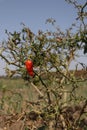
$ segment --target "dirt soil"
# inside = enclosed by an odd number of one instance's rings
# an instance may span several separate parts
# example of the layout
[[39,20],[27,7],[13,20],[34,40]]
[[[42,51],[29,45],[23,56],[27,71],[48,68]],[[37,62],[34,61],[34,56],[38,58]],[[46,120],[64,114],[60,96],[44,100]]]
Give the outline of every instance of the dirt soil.
[[[0,114],[0,130],[55,130],[56,127],[56,130],[64,130],[62,129],[66,130],[70,127],[71,128],[72,126],[72,130],[86,130],[87,128],[87,116],[81,115],[83,113],[87,113],[87,107],[86,105],[81,106],[77,105],[79,106],[71,107],[73,106],[65,107],[65,108],[61,110],[61,114],[54,117],[56,117],[56,122],[55,124],[55,119],[53,118],[45,119],[47,118],[43,115],[45,114],[40,113],[40,114],[34,111],[28,112],[30,113],[23,112],[19,114],[18,113],[14,114],[5,114],[2,112],[0,112],[1,113],[3,114]],[[78,121],[80,120],[78,127],[77,126],[76,122]],[[64,128],[65,126],[66,128],[66,129]],[[50,113],[53,114],[55,113]],[[77,127],[76,129],[74,128]]]

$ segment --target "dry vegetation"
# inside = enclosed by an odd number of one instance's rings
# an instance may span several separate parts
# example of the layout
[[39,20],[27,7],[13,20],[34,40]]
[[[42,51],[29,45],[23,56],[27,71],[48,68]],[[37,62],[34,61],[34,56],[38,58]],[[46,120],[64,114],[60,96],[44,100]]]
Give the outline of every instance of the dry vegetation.
[[[87,119],[86,115],[87,111],[87,101],[84,100],[84,102],[80,100],[79,104],[73,105],[64,106],[64,108],[60,110],[61,116],[60,114],[55,116],[54,117],[55,112],[55,108],[54,108],[51,106],[45,108],[46,105],[44,104],[42,98],[33,87],[33,86],[20,78],[11,78],[13,79],[3,78],[1,76],[0,81],[0,130],[54,130],[55,126],[56,126],[56,130],[62,130],[62,129],[66,130],[73,125],[73,130],[74,129],[75,129],[76,122],[80,119],[78,130],[80,130],[87,129]],[[78,89],[78,94],[83,95],[81,96],[85,99],[87,95],[87,91],[86,82],[82,83],[81,82],[81,87],[82,88]],[[81,74],[86,76],[86,71],[77,71],[75,76],[79,78],[80,73]],[[57,121],[55,125],[55,121],[55,117]],[[84,112],[83,116],[80,115]],[[49,107],[52,107],[52,109],[49,109]],[[44,109],[46,110],[42,110],[42,108]],[[40,90],[40,85],[39,88]]]
[[[82,50],[84,55],[87,54],[87,13],[86,9],[87,5],[86,1],[82,6],[79,1],[73,0],[64,0],[66,1],[74,6],[77,10],[77,14],[76,23],[71,25],[71,27],[63,32],[57,25],[56,27],[56,22],[53,18],[49,18],[46,20],[46,24],[50,23],[55,30],[45,30],[47,31],[38,30],[37,34],[34,34],[30,28],[25,26],[25,24],[22,24],[23,28],[18,32],[17,31],[11,32],[5,31],[8,37],[6,41],[3,41],[0,47],[0,56],[6,63],[5,69],[6,73],[9,78],[1,78],[0,81],[0,130],[87,130],[87,70],[87,65],[78,62],[75,67],[75,71],[70,71],[69,68],[71,63],[75,60],[78,55],[78,51]],[[25,62],[28,59],[32,61],[34,70],[33,69],[34,74],[33,79],[30,75],[29,66],[26,71]],[[77,72],[79,63],[85,71],[81,70]],[[18,77],[12,78],[16,75],[21,75],[22,79]]]

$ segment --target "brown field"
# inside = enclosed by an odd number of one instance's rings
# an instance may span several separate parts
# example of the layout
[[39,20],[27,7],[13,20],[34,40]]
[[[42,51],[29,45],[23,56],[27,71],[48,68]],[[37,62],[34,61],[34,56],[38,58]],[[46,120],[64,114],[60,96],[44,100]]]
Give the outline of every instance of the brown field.
[[[50,117],[50,120],[46,120],[46,117],[44,117],[44,113],[42,113],[41,107],[43,108],[45,105],[42,100],[41,98],[39,103],[37,99],[39,98],[38,95],[37,91],[29,84],[20,78],[19,77],[15,78],[9,79],[5,77],[0,77],[0,130],[55,130],[52,128],[52,124],[54,120],[53,117]],[[82,103],[75,106],[67,107],[63,110],[63,114],[67,113],[65,114],[67,115],[62,115],[66,118],[65,121],[69,121],[72,125],[72,121],[78,118],[80,112],[82,111],[84,104],[86,105],[84,110],[87,115],[87,103],[85,102]],[[78,90],[78,95],[82,95],[85,99],[87,96],[87,81],[85,82],[80,83],[80,86]],[[87,118],[83,118],[82,122],[80,122],[81,126],[81,128],[76,129],[78,130],[86,130],[87,128]],[[87,78],[87,71],[80,70],[75,72],[75,76],[79,78],[81,75],[86,78]],[[61,118],[58,118],[58,123],[60,124],[61,127],[60,119]],[[60,130],[62,130],[62,128],[60,127],[61,128],[56,128],[56,130]],[[73,72],[72,70],[71,73]],[[41,89],[40,87],[39,89]],[[41,105],[42,103],[42,107]]]

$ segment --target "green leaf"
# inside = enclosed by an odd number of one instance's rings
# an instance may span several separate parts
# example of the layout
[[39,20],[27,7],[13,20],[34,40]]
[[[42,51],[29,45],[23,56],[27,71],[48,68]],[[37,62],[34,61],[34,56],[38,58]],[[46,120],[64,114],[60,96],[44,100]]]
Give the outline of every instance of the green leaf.
[[42,126],[37,129],[39,130],[47,130],[47,126]]

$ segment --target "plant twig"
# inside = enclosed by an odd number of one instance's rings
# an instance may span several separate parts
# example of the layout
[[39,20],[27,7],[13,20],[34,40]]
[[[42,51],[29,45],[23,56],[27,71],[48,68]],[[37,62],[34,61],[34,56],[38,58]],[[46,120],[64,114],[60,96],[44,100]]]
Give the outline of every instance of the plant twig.
[[[37,88],[36,84],[35,86],[31,81],[31,84],[40,95],[41,96],[44,98],[43,92],[42,94],[41,91]],[[47,102],[47,99],[44,100]]]
[[67,130],[66,124],[64,118],[62,114],[60,114],[60,118],[62,123],[63,130]]

